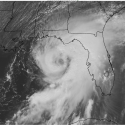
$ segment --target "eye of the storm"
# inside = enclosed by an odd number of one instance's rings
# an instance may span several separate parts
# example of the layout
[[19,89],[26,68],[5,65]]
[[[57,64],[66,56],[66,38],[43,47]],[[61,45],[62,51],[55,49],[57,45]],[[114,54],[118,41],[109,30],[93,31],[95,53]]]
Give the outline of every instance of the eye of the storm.
[[57,65],[62,66],[65,64],[64,60],[62,58],[58,58],[57,61]]
[[56,74],[60,75],[61,74],[66,70],[68,62],[67,59],[67,55],[63,52],[57,49],[55,49],[50,51],[49,51],[46,53],[44,58],[45,64],[49,73],[49,76],[51,74],[52,75],[56,75],[54,74],[58,75]]

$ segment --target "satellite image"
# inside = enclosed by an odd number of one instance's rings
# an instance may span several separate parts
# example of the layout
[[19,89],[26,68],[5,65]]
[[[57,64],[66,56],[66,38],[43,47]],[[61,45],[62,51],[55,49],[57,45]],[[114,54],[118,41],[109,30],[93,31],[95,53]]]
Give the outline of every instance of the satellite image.
[[0,125],[125,125],[125,1],[0,1]]

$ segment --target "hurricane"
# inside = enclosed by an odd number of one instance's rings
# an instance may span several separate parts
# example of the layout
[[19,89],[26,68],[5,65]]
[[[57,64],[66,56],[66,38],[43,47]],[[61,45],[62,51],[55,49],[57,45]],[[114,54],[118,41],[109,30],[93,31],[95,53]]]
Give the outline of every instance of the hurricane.
[[[32,18],[31,25],[35,21],[35,25],[32,26],[24,24],[30,27],[29,29],[22,30],[22,36],[19,40],[25,39],[23,47],[15,53],[14,60],[10,67],[10,71],[7,75],[7,80],[10,79],[10,85],[13,81],[14,86],[13,93],[18,93],[19,96],[11,96],[12,100],[14,97],[13,105],[14,109],[12,108],[5,120],[7,125],[15,124],[16,125],[78,125],[99,123],[98,124],[109,123],[113,121],[119,121],[124,119],[119,107],[124,103],[120,96],[123,90],[122,83],[124,75],[122,75],[124,68],[124,42],[121,40],[124,39],[124,29],[122,24],[124,23],[124,15],[119,15],[116,13],[113,15],[104,13],[102,7],[95,6],[95,1],[93,4],[87,3],[85,8],[77,2],[75,3],[62,2],[61,5],[57,5],[58,8],[55,7],[56,2],[50,3],[44,8],[44,2],[37,3],[32,5],[28,4],[30,9],[34,8],[34,14],[30,13]],[[22,16],[15,18],[16,22],[18,18],[22,21],[24,18]],[[27,9],[27,15],[29,11],[25,5],[24,10]],[[17,32],[21,30],[15,30],[11,33]],[[47,9],[47,7],[53,7],[53,9]],[[27,16],[23,15],[26,17],[25,23],[27,22]],[[13,27],[16,25],[12,21]],[[8,95],[8,101],[10,98],[9,93]],[[91,5],[89,10],[88,4]],[[28,34],[29,38],[25,38]],[[20,11],[21,14],[25,12]],[[32,34],[29,32],[35,32]],[[34,34],[38,34],[35,37]],[[106,120],[110,118],[110,121]],[[109,12],[108,8],[106,11]],[[18,10],[18,5],[16,9]],[[8,41],[8,37],[6,41]]]
[[[42,38],[38,38],[36,46],[32,50],[32,55],[36,63],[44,75],[43,80],[49,84],[43,91],[39,91],[35,93],[28,99],[29,105],[25,112],[26,113],[18,113],[16,120],[16,123],[21,124],[25,124],[25,125],[33,123],[41,124],[46,125],[61,125],[69,123],[69,118],[72,116],[70,123],[71,124],[75,123],[78,119],[82,119],[90,118],[91,114],[92,106],[94,102],[91,98],[94,93],[98,98],[98,91],[102,91],[96,88],[102,83],[98,82],[102,75],[102,71],[105,67],[105,65],[108,61],[106,49],[104,47],[102,33],[96,33],[97,36],[90,34],[72,34],[66,33],[62,33],[54,35],[47,35]],[[91,22],[86,24],[80,23],[76,28],[75,26],[71,32],[75,31],[78,32],[82,30],[82,27],[88,27],[85,25],[95,25]],[[77,109],[79,104],[86,108],[83,115],[83,118],[77,113]],[[96,31],[96,24],[94,29],[89,28],[88,31],[91,32]],[[71,27],[74,25],[70,23]]]

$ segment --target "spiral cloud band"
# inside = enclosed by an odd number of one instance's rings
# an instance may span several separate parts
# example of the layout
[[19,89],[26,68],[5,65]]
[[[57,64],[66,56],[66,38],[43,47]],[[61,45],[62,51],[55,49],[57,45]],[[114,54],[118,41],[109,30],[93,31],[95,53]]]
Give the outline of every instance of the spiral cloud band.
[[[69,120],[68,119],[72,114],[72,122],[69,124],[77,122],[77,120],[91,117],[91,112],[93,103],[95,103],[91,99],[92,94],[95,93],[98,97],[96,85],[98,86],[100,85],[99,80],[102,76],[102,69],[104,69],[106,63],[108,63],[107,53],[104,46],[103,41],[102,33],[97,32],[97,36],[90,34],[71,34],[67,32],[61,33],[55,33],[55,34],[38,39],[38,43],[33,49],[32,54],[36,62],[44,76],[43,81],[49,84],[47,88],[32,95],[29,99],[29,106],[26,112],[18,115],[16,122],[20,124],[21,123],[26,124],[35,123],[39,123],[45,125],[54,125],[52,124],[59,125],[68,124]],[[76,114],[76,110],[79,104],[83,105],[83,107],[87,107],[83,115],[83,118],[81,118],[80,114]],[[89,27],[91,21],[88,25],[81,23],[75,27],[70,31],[75,32],[80,32],[84,26]],[[90,32],[97,31],[94,25],[94,29],[88,31]],[[69,24],[73,26],[72,22]],[[93,79],[93,75],[96,82]]]

